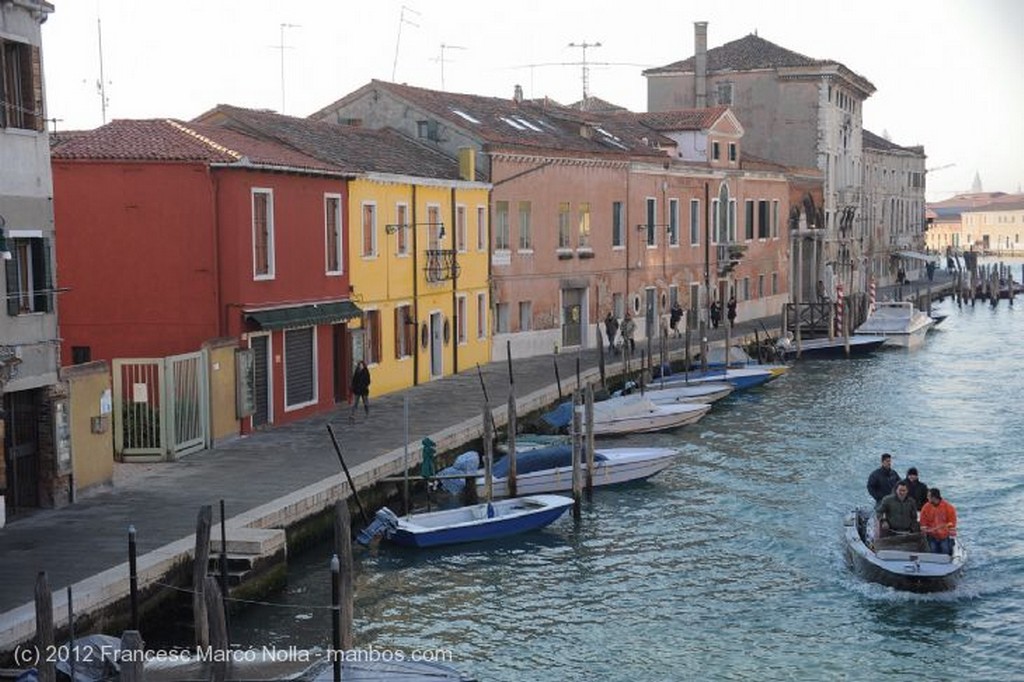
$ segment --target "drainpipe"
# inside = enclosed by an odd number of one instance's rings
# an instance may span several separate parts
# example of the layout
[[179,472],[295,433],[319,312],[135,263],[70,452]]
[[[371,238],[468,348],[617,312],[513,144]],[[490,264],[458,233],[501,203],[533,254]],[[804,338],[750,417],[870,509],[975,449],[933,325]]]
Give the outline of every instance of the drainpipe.
[[411,198],[411,224],[413,259],[413,318],[416,324],[414,336],[413,369],[413,386],[419,385],[419,357],[421,349],[420,336],[419,302],[418,297],[418,243],[417,236],[418,232],[417,197],[417,186],[413,183]]
[[451,263],[452,271],[452,317],[453,321],[452,342],[453,374],[459,374],[458,349],[459,341],[458,337],[460,320],[457,304],[457,282],[458,278],[457,261],[458,231],[456,202],[457,196],[456,189],[453,185],[450,191],[452,238],[452,259]]

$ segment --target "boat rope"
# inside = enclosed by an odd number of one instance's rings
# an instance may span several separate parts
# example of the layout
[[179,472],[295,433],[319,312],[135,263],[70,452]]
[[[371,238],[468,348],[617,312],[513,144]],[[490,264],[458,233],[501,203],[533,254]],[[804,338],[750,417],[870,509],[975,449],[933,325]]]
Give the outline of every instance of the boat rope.
[[[330,610],[335,607],[328,605],[296,604],[289,604],[246,599],[231,597],[226,597],[225,600],[230,602],[249,605],[263,606],[303,610]],[[186,588],[156,581],[150,584],[179,592],[194,595],[198,593],[193,589]]]

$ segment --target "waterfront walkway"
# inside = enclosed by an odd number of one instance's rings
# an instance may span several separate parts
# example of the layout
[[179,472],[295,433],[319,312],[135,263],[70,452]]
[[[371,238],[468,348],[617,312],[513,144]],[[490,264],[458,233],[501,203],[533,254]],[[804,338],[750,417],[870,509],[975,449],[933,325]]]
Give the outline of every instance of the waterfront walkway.
[[[54,592],[106,572],[108,584],[127,560],[127,528],[136,527],[139,556],[158,549],[190,549],[198,510],[204,504],[216,506],[223,498],[229,519],[269,505],[340,474],[340,466],[325,426],[332,424],[350,469],[363,468],[363,481],[377,474],[365,465],[403,447],[403,398],[409,398],[409,441],[414,444],[429,435],[443,445],[445,433],[450,442],[452,426],[480,420],[484,394],[475,365],[455,375],[371,399],[370,416],[350,423],[348,407],[343,405],[329,413],[234,440],[173,462],[156,464],[121,464],[121,471],[134,470],[111,489],[99,492],[61,509],[37,511],[0,529],[0,651],[5,649],[14,633],[14,621],[28,617],[37,573],[45,570]],[[515,395],[520,399],[532,395],[548,403],[557,398],[554,367],[556,363],[565,395],[575,383],[577,357],[584,373],[595,374],[599,358],[596,349],[514,360]],[[492,408],[506,405],[510,389],[506,360],[480,367]],[[763,332],[765,327],[777,334],[779,317],[737,322],[734,339]],[[724,325],[708,334],[712,343],[725,341]],[[670,350],[681,351],[683,339],[670,339]],[[55,612],[66,613],[64,603],[55,601]],[[75,588],[76,602],[82,590]]]

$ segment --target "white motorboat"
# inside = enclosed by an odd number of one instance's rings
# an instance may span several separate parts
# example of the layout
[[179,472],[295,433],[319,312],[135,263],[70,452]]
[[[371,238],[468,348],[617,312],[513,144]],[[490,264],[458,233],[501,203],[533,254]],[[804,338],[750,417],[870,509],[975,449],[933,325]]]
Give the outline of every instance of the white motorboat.
[[644,396],[622,396],[595,403],[593,431],[595,435],[618,435],[630,433],[643,433],[670,430],[694,423],[704,416],[710,409],[710,404],[695,403],[656,404]]
[[695,403],[705,403],[710,404],[728,396],[735,390],[732,384],[724,381],[713,381],[688,384],[676,384],[666,383],[663,389],[659,380],[654,380],[645,390],[644,395],[656,404]]
[[875,310],[870,313],[864,323],[856,329],[856,334],[882,336],[886,339],[885,345],[912,348],[918,347],[923,343],[928,330],[934,326],[935,322],[927,313],[917,310],[911,302],[884,302],[876,303]]
[[872,511],[861,509],[848,513],[844,520],[844,546],[848,564],[859,574],[869,580],[898,589],[919,592],[931,592],[951,589],[963,572],[967,558],[966,550],[959,541],[954,544],[952,554],[937,554],[929,552],[923,537],[918,533],[896,538],[878,538],[877,520]]
[[[674,448],[656,447],[628,448],[598,448],[594,452],[594,464],[593,485],[599,487],[645,480],[668,468],[678,457],[679,451]],[[522,452],[516,451],[516,495],[532,495],[572,490],[572,447],[568,445],[556,445]],[[492,472],[492,495],[500,497],[509,495],[508,486],[509,459],[505,457],[495,462]],[[485,483],[482,473],[478,470],[476,479],[478,494],[483,496]],[[586,475],[585,454],[581,466],[581,472]]]

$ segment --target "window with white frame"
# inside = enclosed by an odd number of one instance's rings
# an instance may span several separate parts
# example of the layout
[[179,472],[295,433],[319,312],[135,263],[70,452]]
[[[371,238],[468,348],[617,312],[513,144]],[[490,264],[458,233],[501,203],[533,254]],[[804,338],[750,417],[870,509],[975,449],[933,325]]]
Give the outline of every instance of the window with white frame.
[[252,206],[253,262],[254,279],[273,279],[275,274],[274,261],[274,226],[273,193],[271,189],[253,188],[251,192]]
[[737,232],[737,218],[736,214],[737,210],[737,203],[736,199],[730,199],[728,206],[728,239],[730,243],[736,242]]
[[377,253],[377,208],[375,203],[365,201],[362,205],[362,222],[361,226],[362,234],[362,257],[375,257]]
[[757,298],[765,298],[765,274],[758,274],[758,285]]
[[529,251],[533,249],[532,234],[532,206],[530,201],[520,201],[518,205],[519,235],[518,247],[520,251]]
[[487,305],[486,294],[482,293],[477,293],[477,338],[482,339],[486,337],[487,329]]
[[578,248],[590,248],[591,217],[590,206],[589,202],[583,202],[579,204],[578,213]]
[[649,248],[655,247],[657,243],[656,238],[656,230],[657,200],[654,198],[646,198],[646,210],[645,214],[646,224],[646,243]]
[[700,242],[700,201],[697,199],[691,199],[690,204],[690,242],[691,246],[699,246]]
[[744,224],[745,230],[745,240],[751,240],[754,238],[755,229],[754,222],[755,217],[754,202],[751,198],[744,201],[745,213],[745,220]]
[[465,295],[459,295],[456,300],[457,304],[456,311],[457,318],[456,322],[457,328],[457,341],[459,345],[465,345],[468,341],[467,306],[467,300]]
[[428,249],[433,250],[438,250],[442,248],[442,235],[441,233],[444,228],[441,216],[441,209],[439,204],[429,204],[427,207],[427,217]]
[[728,142],[728,156],[730,162],[737,162],[737,146],[735,142]]
[[720,145],[718,141],[712,141],[712,159],[716,161],[720,159]]
[[558,224],[558,249],[564,249],[571,248],[570,207],[570,202],[559,202],[558,207],[557,226]]
[[776,296],[779,292],[778,283],[778,273],[773,272],[771,276],[771,294]]
[[519,304],[519,331],[531,331],[533,328],[532,301],[521,301]]
[[712,210],[712,243],[717,244],[722,242],[722,217],[720,209],[721,204],[719,199],[712,199],[711,212]]
[[670,246],[679,246],[679,241],[680,213],[679,208],[679,200],[674,198],[669,200],[669,213],[668,236]]
[[410,357],[415,349],[415,340],[416,326],[412,316],[412,306],[408,304],[395,306],[394,314],[395,357],[399,359]]
[[381,359],[381,316],[379,310],[365,310],[363,318],[364,340],[364,359],[367,365],[379,363]]
[[477,206],[477,251],[483,252],[487,250],[488,246],[487,231],[487,211],[485,206]]
[[618,247],[624,247],[625,243],[625,223],[623,205],[622,201],[614,201],[612,204],[612,244],[613,248]]
[[467,220],[466,207],[463,205],[456,205],[456,248],[458,252],[463,253],[467,251]]
[[40,131],[44,130],[42,72],[39,48],[28,43],[0,38],[0,128],[10,128]]
[[297,329],[284,330],[284,352],[285,406],[287,410],[317,403],[317,374],[316,369],[317,361],[315,345],[316,335],[314,326]]
[[5,261],[8,315],[15,316],[25,314],[53,312],[54,308],[53,303],[53,289],[51,271],[50,240],[42,237],[42,230],[13,231],[9,233],[8,247],[11,259]]
[[772,205],[772,214],[771,237],[774,238],[778,238],[779,234],[779,200],[773,200]]
[[403,256],[408,255],[409,241],[409,212],[408,205],[403,203],[396,204],[395,223],[398,227],[395,232],[396,242],[396,255]]
[[326,254],[326,274],[341,274],[343,265],[342,219],[341,208],[341,196],[336,194],[325,194],[324,199]]
[[510,330],[509,310],[510,304],[506,302],[502,303],[498,303],[496,306],[495,333],[508,333]]
[[509,201],[495,201],[495,208],[494,250],[499,251],[509,249],[510,240],[509,229]]
[[769,213],[770,205],[767,200],[758,200],[758,239],[765,239],[769,238],[771,230],[770,222],[771,218]]

